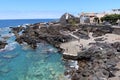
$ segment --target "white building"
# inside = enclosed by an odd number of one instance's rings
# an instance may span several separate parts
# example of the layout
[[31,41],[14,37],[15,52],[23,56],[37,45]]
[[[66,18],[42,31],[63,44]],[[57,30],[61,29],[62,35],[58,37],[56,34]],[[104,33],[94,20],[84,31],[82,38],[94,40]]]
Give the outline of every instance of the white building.
[[89,13],[90,12],[86,13],[82,12],[79,16],[80,16],[80,23],[85,23],[85,19],[88,19],[89,17],[90,23],[95,23],[94,19],[97,17],[99,21],[100,24],[101,22],[101,17],[106,16],[104,15],[115,14],[120,14],[120,9],[113,9],[110,11],[103,12],[101,13],[93,13],[95,12]]

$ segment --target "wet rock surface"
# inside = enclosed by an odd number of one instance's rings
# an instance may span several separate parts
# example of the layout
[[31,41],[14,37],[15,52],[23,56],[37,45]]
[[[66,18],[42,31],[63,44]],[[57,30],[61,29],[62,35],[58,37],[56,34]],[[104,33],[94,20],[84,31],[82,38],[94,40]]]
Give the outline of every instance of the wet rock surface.
[[[16,31],[18,33],[24,29],[25,28],[21,26],[19,27],[9,27],[13,30],[12,31]],[[13,33],[14,33],[15,32],[13,32]]]
[[4,47],[8,44],[6,42],[0,41],[0,49],[6,48]]

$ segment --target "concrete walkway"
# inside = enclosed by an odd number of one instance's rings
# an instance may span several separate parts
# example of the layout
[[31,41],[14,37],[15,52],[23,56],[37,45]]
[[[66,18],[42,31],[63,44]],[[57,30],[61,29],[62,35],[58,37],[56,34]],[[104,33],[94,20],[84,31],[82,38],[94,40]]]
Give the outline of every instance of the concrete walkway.
[[63,54],[75,56],[77,56],[77,54],[79,51],[80,53],[83,47],[87,48],[90,46],[87,44],[91,43],[95,43],[96,41],[93,39],[100,38],[105,38],[107,39],[101,42],[105,42],[112,43],[116,42],[120,42],[120,35],[112,34],[108,34],[98,37],[93,37],[91,32],[89,35],[90,39],[86,40],[87,39],[78,39],[80,38],[70,33],[69,34],[75,38],[76,38],[76,40],[65,43],[62,43],[60,46],[61,48],[65,50],[65,52]]
[[79,40],[80,38],[78,36],[74,35],[71,33],[69,33],[69,35]]

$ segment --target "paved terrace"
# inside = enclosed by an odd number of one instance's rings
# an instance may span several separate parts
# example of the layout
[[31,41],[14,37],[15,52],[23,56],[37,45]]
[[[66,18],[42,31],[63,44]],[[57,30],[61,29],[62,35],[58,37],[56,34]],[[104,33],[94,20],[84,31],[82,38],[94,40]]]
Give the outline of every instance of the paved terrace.
[[77,56],[77,53],[82,51],[82,48],[85,47],[85,48],[89,47],[88,44],[96,41],[93,39],[100,38],[105,38],[107,39],[102,42],[107,42],[111,43],[116,42],[120,42],[120,35],[114,34],[107,34],[103,36],[97,37],[96,38],[92,37],[92,33],[89,34],[90,39],[86,40],[87,39],[78,39],[78,37],[77,36],[72,34],[73,33],[69,33],[69,35],[75,38],[76,38],[76,40],[65,43],[62,43],[60,46],[61,48],[65,50],[66,51],[62,54],[74,56]]

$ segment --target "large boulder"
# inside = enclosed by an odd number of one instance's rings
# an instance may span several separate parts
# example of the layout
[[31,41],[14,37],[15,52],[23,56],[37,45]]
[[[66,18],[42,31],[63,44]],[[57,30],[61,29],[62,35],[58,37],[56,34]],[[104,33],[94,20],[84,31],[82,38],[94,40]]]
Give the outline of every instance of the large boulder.
[[106,59],[112,57],[110,56],[115,56],[115,52],[117,52],[116,49],[111,46],[111,44],[107,43],[101,43],[97,42],[95,43],[91,43],[89,44],[91,47],[87,49],[82,52],[78,53],[78,59],[84,59],[89,60],[102,59]]
[[65,25],[69,23],[73,23],[71,24],[75,23],[79,23],[79,18],[77,18],[74,16],[68,13],[66,13],[62,15],[60,19],[60,23],[63,25]]

